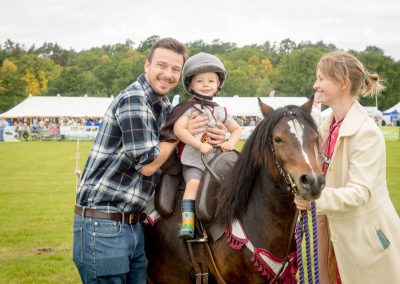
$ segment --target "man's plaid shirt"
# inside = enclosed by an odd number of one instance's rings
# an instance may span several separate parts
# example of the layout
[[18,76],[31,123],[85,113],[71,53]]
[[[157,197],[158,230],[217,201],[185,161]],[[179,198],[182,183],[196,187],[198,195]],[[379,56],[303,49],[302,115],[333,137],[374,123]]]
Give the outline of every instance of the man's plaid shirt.
[[142,74],[134,83],[129,86],[116,97],[108,108],[86,164],[78,190],[76,203],[88,207],[108,210],[116,208],[123,212],[140,212],[144,209],[149,198],[158,182],[160,177],[158,173],[148,177],[142,175],[139,171],[143,165],[152,161],[160,154],[159,143],[159,129],[165,124],[171,105],[166,96],[160,97],[156,95]]

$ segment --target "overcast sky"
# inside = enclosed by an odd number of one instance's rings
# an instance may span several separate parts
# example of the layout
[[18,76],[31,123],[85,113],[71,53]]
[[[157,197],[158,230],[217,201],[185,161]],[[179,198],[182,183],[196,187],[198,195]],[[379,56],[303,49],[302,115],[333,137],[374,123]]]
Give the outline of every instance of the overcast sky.
[[61,47],[78,51],[107,44],[123,43],[128,39],[133,40],[136,48],[140,42],[153,35],[174,37],[183,42],[202,40],[208,43],[215,39],[227,42],[233,42],[241,46],[254,43],[261,44],[267,41],[279,43],[283,39],[289,38],[297,43],[304,41],[332,43],[343,50],[354,49],[360,51],[371,45],[379,47],[388,55],[400,61],[400,0],[394,0],[281,0],[277,1],[263,0],[140,0],[9,0],[0,0],[0,44],[9,39],[29,47],[34,44],[38,47],[45,42],[58,43]]

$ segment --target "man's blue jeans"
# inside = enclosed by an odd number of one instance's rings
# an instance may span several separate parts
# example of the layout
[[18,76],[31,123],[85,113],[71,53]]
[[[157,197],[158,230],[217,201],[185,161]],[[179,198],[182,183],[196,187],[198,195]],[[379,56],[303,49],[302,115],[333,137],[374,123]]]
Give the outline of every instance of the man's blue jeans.
[[123,283],[146,284],[147,266],[148,262],[144,250],[144,237],[142,225],[139,222],[135,225],[131,225],[121,222],[98,218],[84,217],[75,214],[74,221],[73,260],[78,269],[83,283]]

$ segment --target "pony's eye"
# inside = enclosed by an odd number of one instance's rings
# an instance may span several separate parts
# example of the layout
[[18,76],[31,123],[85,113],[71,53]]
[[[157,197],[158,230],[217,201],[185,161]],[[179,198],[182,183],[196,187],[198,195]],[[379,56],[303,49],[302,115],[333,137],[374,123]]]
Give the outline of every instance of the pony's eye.
[[282,143],[282,139],[279,137],[273,137],[273,141],[278,144]]

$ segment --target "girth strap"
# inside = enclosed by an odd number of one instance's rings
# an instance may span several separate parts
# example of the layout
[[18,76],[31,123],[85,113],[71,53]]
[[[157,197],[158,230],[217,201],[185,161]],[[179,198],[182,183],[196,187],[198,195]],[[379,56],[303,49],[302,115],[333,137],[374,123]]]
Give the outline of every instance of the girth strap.
[[193,267],[195,271],[196,280],[196,284],[208,284],[208,269],[205,258],[204,248],[205,242],[198,242],[197,245],[198,243],[200,247],[199,254],[199,259],[200,257],[199,263],[197,260],[194,252],[193,245],[194,242],[187,242],[189,253]]

